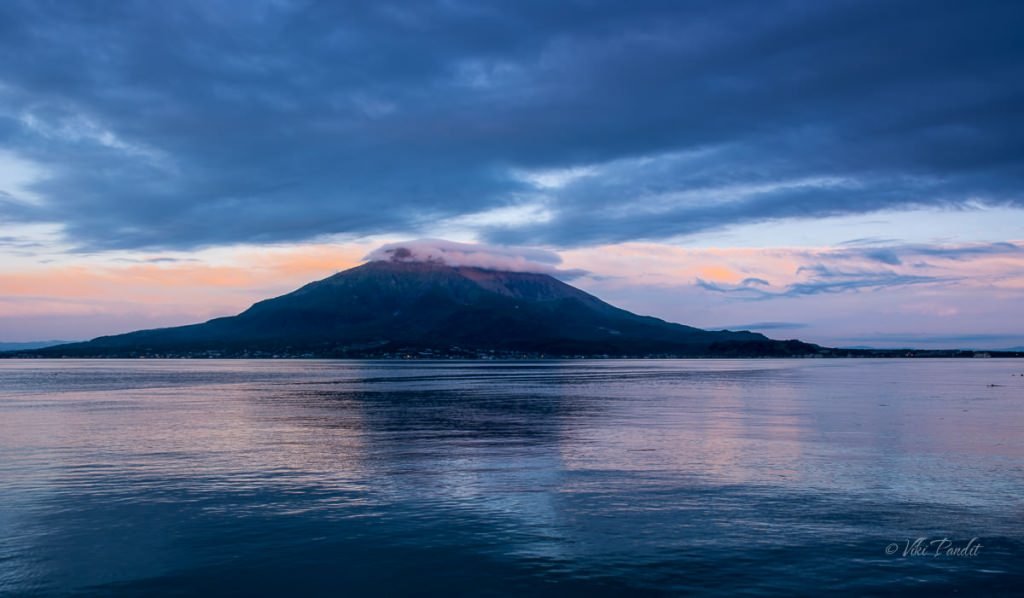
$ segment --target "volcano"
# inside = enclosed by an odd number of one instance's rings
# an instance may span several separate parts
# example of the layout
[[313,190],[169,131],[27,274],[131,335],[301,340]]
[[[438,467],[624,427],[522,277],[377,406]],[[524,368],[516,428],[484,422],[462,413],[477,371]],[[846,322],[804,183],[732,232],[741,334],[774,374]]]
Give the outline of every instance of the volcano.
[[539,357],[594,356],[640,357],[663,356],[792,356],[818,353],[820,347],[794,340],[778,341],[747,331],[709,331],[635,314],[611,305],[548,274],[445,265],[442,261],[375,260],[304,286],[286,295],[259,302],[240,314],[186,326],[140,331],[32,351],[32,355],[55,357],[355,357]]

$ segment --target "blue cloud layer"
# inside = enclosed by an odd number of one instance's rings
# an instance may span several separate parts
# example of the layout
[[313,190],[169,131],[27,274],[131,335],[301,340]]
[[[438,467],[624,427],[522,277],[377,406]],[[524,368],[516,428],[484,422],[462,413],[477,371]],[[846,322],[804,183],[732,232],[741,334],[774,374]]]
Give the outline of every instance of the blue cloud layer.
[[957,282],[963,278],[944,274],[917,274],[901,271],[895,266],[905,266],[908,259],[912,262],[909,267],[921,271],[936,271],[935,264],[916,260],[924,258],[939,260],[962,261],[983,256],[1020,256],[1024,251],[1024,247],[1010,242],[956,246],[901,245],[863,246],[823,253],[803,252],[798,251],[793,253],[814,261],[808,265],[798,267],[795,273],[803,279],[776,289],[768,279],[748,277],[735,284],[716,282],[697,278],[694,283],[696,287],[710,292],[733,296],[739,299],[757,300],[885,289],[921,285],[931,285]]
[[[422,2],[47,2],[11,0],[0,8],[0,94],[0,144],[43,171],[30,188],[40,204],[8,188],[0,197],[0,219],[21,222],[57,222],[81,248],[190,247],[240,242],[295,241],[324,234],[429,233],[439,222],[515,204],[542,206],[543,217],[479,226],[480,236],[490,241],[571,245],[683,235],[739,223],[863,213],[892,208],[1003,205],[1024,207],[1024,36],[1024,4],[1003,2],[692,2]],[[585,173],[540,185],[532,174],[568,171]]]

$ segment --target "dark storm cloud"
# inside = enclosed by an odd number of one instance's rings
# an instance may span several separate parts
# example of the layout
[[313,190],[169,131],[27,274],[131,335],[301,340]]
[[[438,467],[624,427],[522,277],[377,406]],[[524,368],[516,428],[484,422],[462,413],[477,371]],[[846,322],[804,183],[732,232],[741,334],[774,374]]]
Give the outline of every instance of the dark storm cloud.
[[[45,204],[27,203],[9,188],[0,200],[0,219],[64,223],[71,240],[86,248],[163,247],[298,240],[329,233],[369,234],[422,231],[455,216],[520,204],[542,205],[547,217],[495,225],[480,231],[491,241],[568,245],[677,236],[743,222],[856,214],[890,208],[1024,205],[1024,62],[1024,5],[1006,2],[717,2],[561,3],[536,2],[408,3],[230,2],[5,2],[0,5],[0,136],[3,148],[44,169],[31,189]],[[584,169],[556,184],[536,184],[536,172]]]

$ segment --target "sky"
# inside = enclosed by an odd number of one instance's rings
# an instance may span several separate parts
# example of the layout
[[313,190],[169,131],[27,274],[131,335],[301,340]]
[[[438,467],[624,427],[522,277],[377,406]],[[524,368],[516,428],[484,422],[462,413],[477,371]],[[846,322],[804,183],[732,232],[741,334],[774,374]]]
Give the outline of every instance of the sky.
[[1005,348],[1024,345],[1024,5],[1016,2],[810,1],[462,2],[326,2],[279,0],[143,2],[10,0],[0,3],[0,341],[76,340],[141,328],[184,324],[239,312],[252,303],[359,264],[381,246],[420,238],[477,244],[486,255],[536,257],[578,286],[626,309],[706,328],[747,329],[834,346]]

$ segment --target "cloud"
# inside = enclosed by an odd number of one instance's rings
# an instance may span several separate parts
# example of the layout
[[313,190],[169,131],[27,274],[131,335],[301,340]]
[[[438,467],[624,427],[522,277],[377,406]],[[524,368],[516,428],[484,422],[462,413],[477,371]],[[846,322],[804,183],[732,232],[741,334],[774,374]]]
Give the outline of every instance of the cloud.
[[[756,300],[874,290],[915,285],[951,283],[961,278],[950,276],[936,276],[907,274],[892,270],[863,268],[855,269],[841,269],[820,263],[799,266],[796,271],[797,276],[805,275],[805,279],[788,284],[779,290],[761,288],[773,286],[766,280],[750,276],[737,284],[727,284],[708,281],[698,277],[695,281],[696,286],[707,291],[736,296],[740,298]],[[819,256],[825,259],[842,261],[847,257],[840,253],[831,255],[826,253]],[[879,261],[866,252],[863,257],[870,261]]]
[[708,291],[726,294],[737,294],[743,297],[750,298],[764,298],[778,294],[768,291],[766,291],[756,288],[760,286],[770,286],[770,283],[764,279],[749,277],[743,280],[738,284],[731,284],[709,281],[699,277],[694,281],[697,286]]
[[187,262],[199,262],[199,260],[194,258],[173,257],[165,256],[157,256],[159,257],[137,258],[129,258],[125,257],[113,258],[114,261],[129,263],[167,264]]
[[859,237],[861,238],[851,239],[837,243],[838,246],[852,246],[856,247],[861,246],[890,245],[899,243],[899,239],[878,237]]
[[957,348],[965,348],[1010,349],[1011,343],[1018,343],[1024,340],[1024,331],[1014,333],[986,334],[948,334],[940,335],[916,333],[895,333],[868,335],[851,337],[846,340],[857,342],[884,344],[890,346],[903,343],[908,347],[928,345],[941,345]]
[[955,278],[930,276],[907,275],[886,270],[876,271],[855,271],[851,272],[831,271],[827,269],[819,269],[816,277],[806,282],[796,283],[788,286],[782,294],[788,296],[816,295],[826,293],[838,293],[850,291],[873,290],[912,285],[945,283],[956,280]]
[[22,237],[5,235],[0,237],[0,247],[14,249],[32,249],[44,247],[44,244],[34,241],[29,241]]
[[[1024,253],[1020,239],[1008,244],[940,245],[879,245],[901,257],[902,264],[889,266],[857,252],[862,247],[700,247],[635,243],[552,251],[451,244],[436,248],[437,241],[425,241],[428,256],[470,254],[469,259],[491,256],[506,268],[510,259],[533,263],[530,269],[585,270],[593,273],[574,279],[573,284],[613,304],[635,312],[706,328],[738,328],[785,331],[780,324],[806,322],[806,326],[784,334],[832,347],[880,343],[854,340],[872,334],[901,331],[938,335],[1010,333],[1024,296]],[[185,324],[238,313],[253,302],[281,294],[360,263],[383,239],[358,243],[220,248],[191,252],[146,253],[128,252],[71,255],[44,265],[38,256],[18,258],[7,252],[0,279],[0,340],[35,340],[47,338],[83,338],[149,327]],[[928,267],[916,268],[919,253],[943,254],[928,258]],[[984,346],[1000,347],[1021,345],[1023,338]],[[896,346],[925,346],[925,342],[894,342]],[[953,343],[935,341],[934,348],[950,347]],[[755,310],[758,320],[748,319]]]
[[[924,258],[935,260],[966,261],[978,258],[1004,256],[1017,256],[1024,255],[1024,246],[1009,242],[998,242],[996,243],[984,243],[945,245],[897,244],[861,247],[830,252],[830,259],[865,260],[893,266],[902,266],[905,260],[920,260]],[[927,262],[916,261],[912,265],[916,267],[929,267]]]
[[713,326],[707,328],[717,330],[749,330],[753,331],[776,330],[791,330],[807,328],[809,324],[797,322],[756,322],[745,324],[737,324],[726,326]]
[[898,265],[902,264],[901,258],[893,251],[889,249],[877,249],[863,252],[863,255],[869,259],[885,264],[892,265]]
[[830,3],[797,0],[771,12],[753,0],[727,3],[599,2],[553,6],[547,2],[387,2],[314,3],[258,1],[246,5],[193,1],[57,4],[13,0],[0,4],[0,52],[20,58],[0,63],[0,139],[11,164],[31,165],[0,198],[0,221],[57,223],[78,250],[164,249],[309,240],[326,235],[425,234],[447,222],[536,205],[521,218],[473,223],[475,233],[487,242],[571,247],[643,239],[665,239],[745,223],[869,213],[893,209],[974,209],[980,206],[1024,207],[1024,114],[1024,51],[1019,42],[1021,3],[984,1],[938,6],[929,1]]
[[474,267],[486,269],[517,272],[532,272],[548,274],[567,280],[581,276],[588,273],[578,269],[564,270],[557,267],[563,260],[558,254],[548,250],[533,248],[497,246],[478,244],[460,243],[436,239],[420,239],[412,241],[386,244],[374,250],[363,259],[370,261],[430,262],[456,267]]
[[906,247],[907,252],[915,255],[959,261],[981,256],[1014,255],[1024,254],[1024,246],[1009,242],[997,242],[999,243],[969,245],[954,247],[928,246],[915,245]]
[[117,256],[80,255],[48,264],[32,263],[0,270],[0,340],[9,341],[51,338],[87,338],[137,329],[187,324],[239,313],[254,302],[290,292],[310,282],[357,265],[371,245],[324,245],[220,248],[191,253],[189,257],[164,255],[129,261]]

